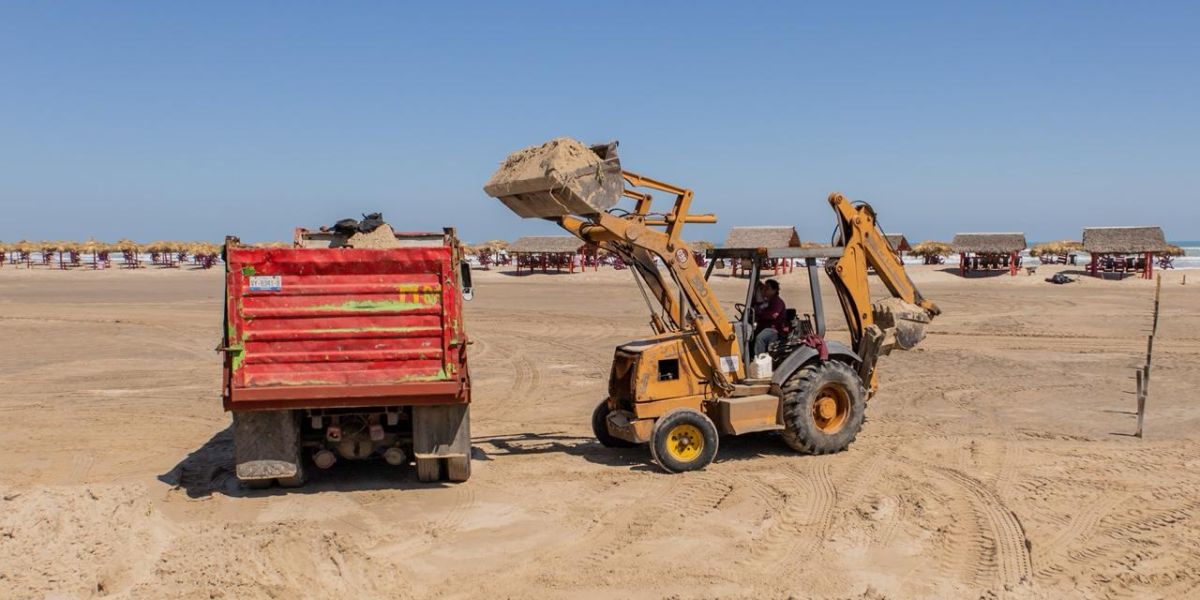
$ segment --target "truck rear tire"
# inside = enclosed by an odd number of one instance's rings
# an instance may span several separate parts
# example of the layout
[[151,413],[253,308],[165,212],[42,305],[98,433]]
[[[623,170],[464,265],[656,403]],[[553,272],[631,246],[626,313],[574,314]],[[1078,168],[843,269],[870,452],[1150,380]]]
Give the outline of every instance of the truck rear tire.
[[471,472],[471,460],[469,456],[464,457],[449,457],[445,459],[446,464],[445,468],[447,480],[453,482],[465,482],[470,478]]
[[428,458],[417,458],[416,462],[418,481],[429,483],[439,481],[441,472],[441,459],[437,457],[432,457]]
[[297,469],[295,475],[288,477],[280,477],[276,479],[279,486],[286,488],[295,488],[303,486],[307,480],[307,471],[305,461],[302,455],[297,462]]
[[268,487],[275,481],[286,487],[295,487],[303,484],[305,480],[304,463],[301,451],[300,430],[300,417],[298,411],[281,410],[277,411],[238,411],[233,413],[235,467],[236,475],[243,486],[252,489]]
[[861,379],[853,367],[840,361],[831,360],[808,364],[791,375],[782,387],[784,424],[783,439],[793,449],[802,453],[818,455],[835,453],[845,450],[855,439],[863,424],[865,412],[865,392]]

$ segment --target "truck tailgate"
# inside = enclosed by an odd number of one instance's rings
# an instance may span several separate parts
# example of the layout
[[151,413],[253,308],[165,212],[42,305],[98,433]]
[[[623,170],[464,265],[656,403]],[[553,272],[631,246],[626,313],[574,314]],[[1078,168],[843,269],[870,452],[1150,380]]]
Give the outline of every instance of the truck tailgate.
[[286,408],[465,402],[465,359],[460,297],[450,247],[374,249],[249,248],[229,247],[226,251],[226,406],[242,410]]

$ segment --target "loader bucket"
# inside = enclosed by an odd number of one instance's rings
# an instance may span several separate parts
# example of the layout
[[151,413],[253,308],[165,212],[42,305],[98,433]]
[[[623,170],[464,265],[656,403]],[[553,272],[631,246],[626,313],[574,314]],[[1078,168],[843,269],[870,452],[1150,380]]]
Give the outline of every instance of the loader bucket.
[[500,200],[512,211],[523,218],[552,218],[570,215],[588,216],[604,212],[616,205],[621,198],[624,186],[620,164],[616,151],[617,142],[589,147],[571,138],[557,138],[542,145],[528,148],[511,154],[484,186],[485,193]]
[[884,330],[885,338],[884,345],[893,349],[908,350],[913,348],[925,338],[925,327],[931,320],[929,313],[919,306],[914,305],[897,298],[890,298],[873,304],[873,315],[875,324]]

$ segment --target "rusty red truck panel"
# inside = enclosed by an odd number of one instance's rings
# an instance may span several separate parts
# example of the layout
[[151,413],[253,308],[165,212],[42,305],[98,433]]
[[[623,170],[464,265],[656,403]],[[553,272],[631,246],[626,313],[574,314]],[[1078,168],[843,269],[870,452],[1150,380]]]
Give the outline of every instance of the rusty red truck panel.
[[452,245],[374,249],[322,248],[250,248],[231,243],[226,245],[225,371],[224,402],[227,410],[249,410],[469,403],[469,377],[466,366],[466,335],[463,325],[457,251]]

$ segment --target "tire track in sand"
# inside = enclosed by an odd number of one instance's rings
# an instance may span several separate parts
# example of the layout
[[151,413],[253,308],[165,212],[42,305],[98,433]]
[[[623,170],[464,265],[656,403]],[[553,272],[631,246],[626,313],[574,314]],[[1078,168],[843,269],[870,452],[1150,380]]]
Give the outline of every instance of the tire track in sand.
[[1108,497],[1098,502],[1089,503],[1079,512],[1050,540],[1045,544],[1035,548],[1032,557],[1038,568],[1035,572],[1039,577],[1048,577],[1062,573],[1066,569],[1061,561],[1065,560],[1069,563],[1080,562],[1069,555],[1069,549],[1078,543],[1085,542],[1095,535],[1102,520],[1118,506],[1132,497],[1132,494],[1121,494]]
[[618,510],[635,509],[627,515],[618,514],[617,524],[603,524],[593,528],[576,547],[592,547],[593,551],[585,553],[575,563],[572,570],[592,568],[613,558],[626,548],[648,537],[659,528],[663,522],[677,518],[687,521],[700,518],[717,509],[722,501],[733,491],[735,486],[730,477],[706,471],[668,475],[671,479],[664,491],[649,493],[634,505]]
[[811,555],[824,541],[827,533],[833,523],[837,501],[837,492],[830,474],[829,464],[822,462],[809,472],[802,472],[790,464],[780,472],[786,477],[786,486],[782,488],[774,486],[775,490],[784,500],[770,525],[762,535],[751,541],[746,556],[740,563],[746,567],[778,573],[794,574],[804,569],[804,559]]
[[[1009,588],[1032,581],[1033,569],[1029,543],[1023,527],[1015,513],[1005,505],[996,493],[978,481],[956,470],[933,465],[926,465],[928,471],[939,475],[963,491],[972,499],[971,506],[984,525],[992,543],[989,557],[995,570],[995,583]],[[982,583],[988,569],[977,565],[975,575],[978,583]]]

